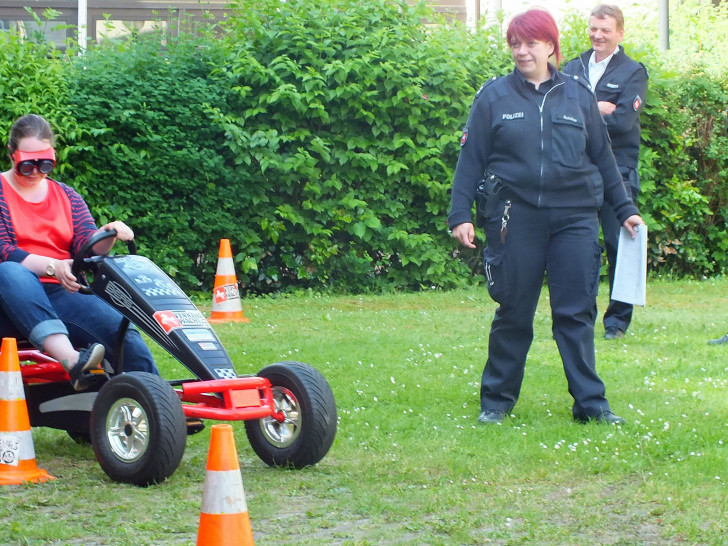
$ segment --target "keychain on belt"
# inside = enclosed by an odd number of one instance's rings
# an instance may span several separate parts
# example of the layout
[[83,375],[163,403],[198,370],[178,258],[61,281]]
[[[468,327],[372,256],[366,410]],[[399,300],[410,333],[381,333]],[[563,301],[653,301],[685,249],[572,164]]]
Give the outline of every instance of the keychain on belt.
[[510,218],[509,212],[511,207],[511,201],[506,199],[504,210],[502,217],[501,224],[500,238],[501,244],[505,244],[506,234],[507,236],[507,225]]

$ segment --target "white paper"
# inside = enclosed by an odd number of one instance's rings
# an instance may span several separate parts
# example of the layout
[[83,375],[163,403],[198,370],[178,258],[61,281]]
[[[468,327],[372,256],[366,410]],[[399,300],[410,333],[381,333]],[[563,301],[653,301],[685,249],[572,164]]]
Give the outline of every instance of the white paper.
[[614,280],[612,290],[611,299],[635,305],[645,306],[646,302],[647,245],[647,225],[639,225],[634,228],[637,236],[633,239],[626,227],[621,227]]

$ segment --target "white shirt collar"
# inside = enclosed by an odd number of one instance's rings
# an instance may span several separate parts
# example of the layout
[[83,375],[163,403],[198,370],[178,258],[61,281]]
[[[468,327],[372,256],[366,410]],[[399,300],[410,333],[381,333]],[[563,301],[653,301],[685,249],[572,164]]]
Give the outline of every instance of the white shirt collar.
[[602,60],[603,61],[596,62],[595,58],[596,56],[593,50],[588,63],[589,81],[592,88],[595,88],[599,80],[604,73],[612,57],[619,52],[619,47],[618,45],[614,52]]

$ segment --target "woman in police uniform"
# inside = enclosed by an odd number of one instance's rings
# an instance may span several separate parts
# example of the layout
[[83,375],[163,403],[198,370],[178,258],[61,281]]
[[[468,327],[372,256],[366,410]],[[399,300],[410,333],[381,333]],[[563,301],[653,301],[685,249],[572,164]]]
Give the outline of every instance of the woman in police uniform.
[[454,237],[467,248],[475,248],[471,212],[478,184],[485,178],[498,181],[483,219],[487,246],[483,254],[489,293],[498,305],[491,327],[487,362],[482,377],[480,423],[501,423],[517,402],[524,373],[526,357],[533,338],[533,321],[544,277],[547,273],[554,335],[560,353],[573,402],[573,417],[579,421],[593,420],[619,425],[625,421],[611,411],[595,367],[594,330],[600,263],[598,211],[605,199],[614,209],[621,223],[634,234],[634,227],[643,223],[627,194],[609,144],[608,135],[595,98],[585,82],[559,72],[549,61],[550,56],[561,61],[557,24],[548,12],[535,9],[514,17],[506,34],[515,65],[512,73],[485,83],[477,93],[461,142],[461,150],[454,178],[448,222]]

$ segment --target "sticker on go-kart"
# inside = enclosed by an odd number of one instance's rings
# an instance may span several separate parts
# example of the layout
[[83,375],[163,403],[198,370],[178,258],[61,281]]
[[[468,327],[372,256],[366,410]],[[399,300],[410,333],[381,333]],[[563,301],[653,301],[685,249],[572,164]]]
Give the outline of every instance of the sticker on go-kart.
[[198,310],[166,310],[155,312],[153,316],[157,322],[165,331],[168,335],[174,329],[186,327],[202,327],[211,328],[203,314]]
[[169,279],[163,271],[146,258],[136,255],[131,255],[122,257],[115,257],[115,263],[120,266],[126,276],[128,276],[140,289],[148,297],[184,296],[184,294],[174,282]]
[[199,347],[204,351],[213,351],[218,350],[218,346],[214,343],[206,342],[200,342],[202,343],[198,343]]
[[159,321],[148,316],[133,300],[131,296],[126,289],[115,281],[109,281],[104,289],[109,298],[119,309],[126,308],[137,324],[143,324],[149,327],[149,329],[157,332],[159,338],[159,342],[171,347],[175,345],[163,335],[169,333]]
[[228,284],[222,286],[216,287],[214,291],[214,299],[215,303],[220,303],[231,300],[236,299],[240,299],[240,296],[237,284]]
[[180,291],[173,287],[163,288],[156,287],[154,288],[141,288],[142,292],[148,297],[158,297],[179,296],[184,294]]
[[142,274],[135,276],[133,280],[137,284],[147,297],[183,296],[184,294],[174,283],[163,278],[153,278],[143,272]]
[[155,320],[161,325],[165,332],[165,333],[169,334],[173,330],[178,328],[182,328],[182,324],[175,315],[173,311],[158,311],[153,314]]
[[214,371],[219,378],[224,379],[232,379],[237,377],[235,370],[231,368],[215,368]]
[[211,330],[205,329],[184,329],[183,333],[188,340],[192,342],[198,342],[215,341],[215,337]]
[[21,439],[16,436],[8,434],[0,434],[0,464],[3,464],[13,466],[18,466],[19,462],[19,456],[21,443]]

